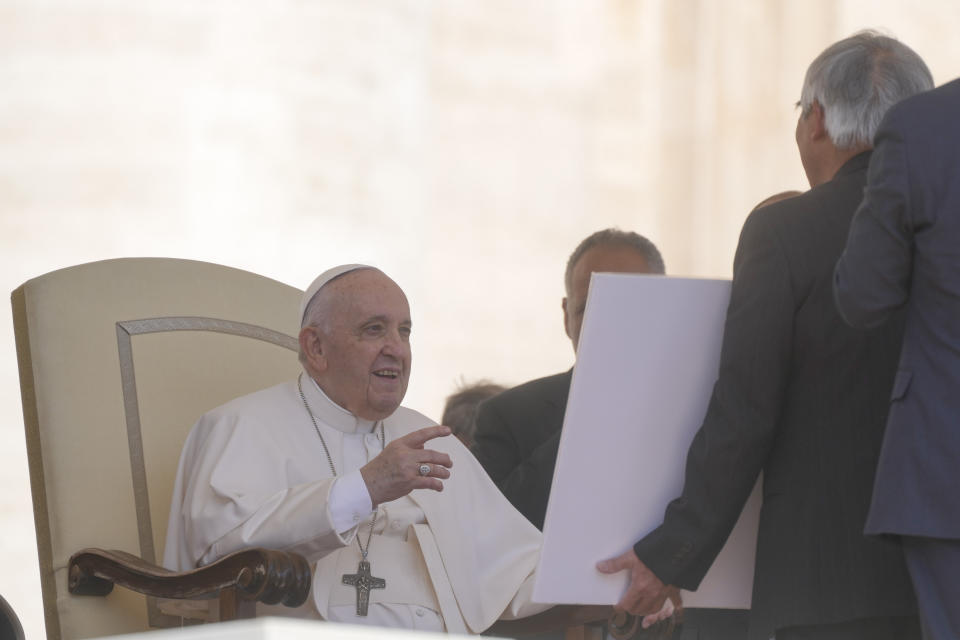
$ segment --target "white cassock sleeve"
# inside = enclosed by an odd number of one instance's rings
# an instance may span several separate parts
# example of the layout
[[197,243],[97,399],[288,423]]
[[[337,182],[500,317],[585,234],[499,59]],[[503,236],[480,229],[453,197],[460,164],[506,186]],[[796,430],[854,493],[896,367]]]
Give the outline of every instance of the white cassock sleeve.
[[532,602],[532,595],[536,574],[532,574],[522,583],[513,598],[500,616],[500,620],[511,620],[528,617],[550,609],[555,605]]
[[[511,619],[529,616],[549,609],[551,605],[531,602],[531,596],[542,539],[541,533],[509,503],[475,459],[455,437],[449,436],[431,441],[431,448],[448,453],[453,461],[451,478],[444,482],[444,492],[415,491],[411,495],[425,512],[430,532],[417,532],[418,540],[435,587],[442,593],[436,581],[446,576],[465,628],[461,630],[452,626],[452,605],[445,608],[447,630],[480,634],[498,619]],[[441,609],[446,604],[441,596]]]
[[355,528],[361,520],[373,512],[372,500],[362,475],[359,469],[337,478],[331,490],[328,504],[334,529],[341,534],[347,534],[349,530]]
[[210,562],[239,549],[256,546],[295,551],[310,557],[321,557],[352,542],[356,532],[356,526],[339,533],[331,513],[329,498],[335,482],[333,477],[293,484],[287,474],[286,455],[270,430],[237,414],[219,415],[212,413],[204,416],[194,428],[185,445],[175,488],[164,565],[177,570],[187,570]]

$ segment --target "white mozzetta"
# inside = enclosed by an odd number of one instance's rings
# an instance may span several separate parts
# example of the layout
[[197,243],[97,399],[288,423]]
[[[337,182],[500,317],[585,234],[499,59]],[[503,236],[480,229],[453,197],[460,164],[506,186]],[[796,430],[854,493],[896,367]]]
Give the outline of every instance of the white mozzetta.
[[[329,498],[334,481],[323,448],[299,394],[295,380],[233,400],[201,417],[184,446],[172,501],[164,563],[170,569],[185,570],[244,547],[259,545],[302,552],[316,568],[311,600],[300,614],[338,621],[430,629],[431,618],[451,632],[481,632],[498,619],[534,614],[547,607],[530,603],[529,598],[542,535],[509,504],[468,451],[453,436],[431,440],[426,446],[449,454],[454,465],[441,493],[422,489],[380,507],[369,556],[373,574],[386,580],[388,588],[371,591],[369,617],[355,616],[355,589],[340,582],[342,574],[355,572],[360,557],[354,537],[366,535],[371,514],[341,535],[330,517]],[[316,385],[304,382],[303,389],[339,474],[352,472],[380,453],[381,445],[370,421],[360,420],[328,399]],[[402,406],[383,422],[386,442],[436,422]]]

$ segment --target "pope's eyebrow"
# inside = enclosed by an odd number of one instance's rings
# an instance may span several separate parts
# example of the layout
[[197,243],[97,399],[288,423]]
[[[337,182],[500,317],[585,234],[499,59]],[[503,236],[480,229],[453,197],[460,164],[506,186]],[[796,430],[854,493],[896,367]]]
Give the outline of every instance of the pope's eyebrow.
[[363,320],[357,324],[357,328],[361,330],[375,324],[387,324],[387,317],[384,315],[376,315],[367,318]]
[[[382,314],[372,316],[359,323],[358,327],[362,329],[373,324],[383,324],[388,325],[390,322],[389,316]],[[398,324],[402,327],[412,328],[412,323],[410,319],[404,319]]]

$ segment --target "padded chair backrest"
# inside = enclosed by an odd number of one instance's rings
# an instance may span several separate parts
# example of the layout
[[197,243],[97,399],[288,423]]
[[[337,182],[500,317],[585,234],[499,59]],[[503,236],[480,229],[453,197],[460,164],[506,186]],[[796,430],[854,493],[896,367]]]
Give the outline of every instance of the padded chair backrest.
[[152,600],[118,587],[107,598],[69,595],[66,564],[73,553],[86,547],[126,550],[154,563],[162,559],[171,494],[181,448],[190,428],[203,413],[235,397],[288,380],[300,370],[296,355],[300,290],[248,272],[207,263],[175,259],[133,258],[97,262],[55,271],[29,281],[12,293],[12,299],[47,632],[50,639],[95,637],[168,625]]

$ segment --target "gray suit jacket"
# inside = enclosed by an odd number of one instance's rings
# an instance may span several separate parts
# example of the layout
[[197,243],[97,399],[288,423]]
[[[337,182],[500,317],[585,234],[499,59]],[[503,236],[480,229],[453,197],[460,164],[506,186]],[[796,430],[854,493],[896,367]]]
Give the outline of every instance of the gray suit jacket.
[[752,639],[767,640],[775,629],[793,625],[838,623],[864,617],[913,614],[916,606],[900,550],[891,541],[862,535],[872,486],[901,339],[901,323],[893,322],[869,333],[847,327],[833,306],[832,271],[842,250],[853,214],[861,199],[870,154],[862,154],[849,160],[832,180],[797,197],[754,211],[744,224],[736,254],[718,376],[704,421],[688,451],[683,494],[668,505],[663,524],[634,545],[637,556],[665,582],[695,589],[728,536],[760,470],[764,472],[763,504],[760,519],[750,630]]
[[906,100],[891,109],[879,129],[865,197],[853,223],[845,253],[837,265],[835,287],[838,309],[855,326],[874,326],[885,320],[894,310],[906,305],[906,330],[867,527],[870,533],[891,533],[960,539],[960,79],[936,89]]

